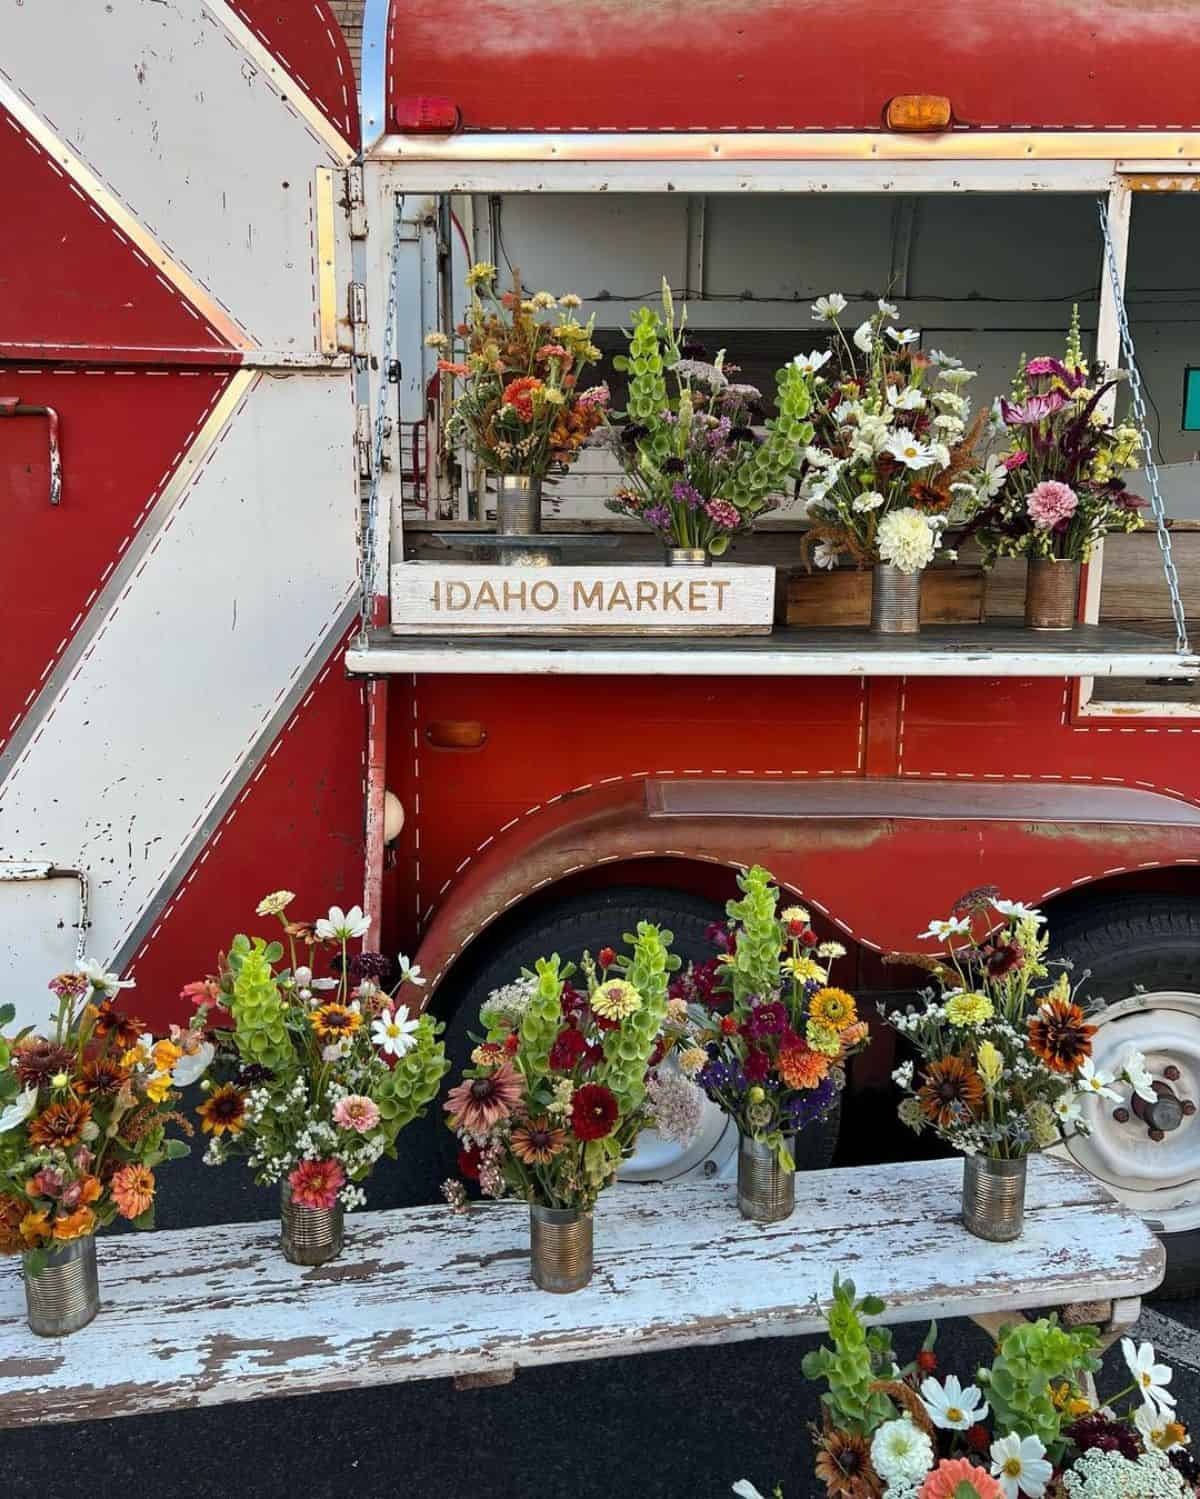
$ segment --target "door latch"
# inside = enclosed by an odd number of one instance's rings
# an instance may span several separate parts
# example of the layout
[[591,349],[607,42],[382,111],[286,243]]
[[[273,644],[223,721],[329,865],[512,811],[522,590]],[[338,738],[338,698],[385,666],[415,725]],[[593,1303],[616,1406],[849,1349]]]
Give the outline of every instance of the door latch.
[[62,473],[61,454],[59,442],[59,416],[57,410],[49,406],[22,403],[18,397],[0,397],[0,417],[37,416],[47,418],[49,438],[49,501],[52,506],[58,506],[61,500]]

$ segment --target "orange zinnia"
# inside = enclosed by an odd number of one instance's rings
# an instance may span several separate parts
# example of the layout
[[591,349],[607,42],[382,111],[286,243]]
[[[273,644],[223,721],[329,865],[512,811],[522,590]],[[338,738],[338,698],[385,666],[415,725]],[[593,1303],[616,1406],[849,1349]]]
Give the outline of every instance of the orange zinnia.
[[984,1086],[981,1078],[964,1057],[951,1055],[927,1066],[924,1084],[917,1094],[923,1114],[941,1129],[963,1121],[964,1115],[974,1115],[984,1100]]
[[53,1237],[60,1241],[70,1241],[92,1233],[96,1223],[95,1215],[90,1207],[82,1205],[73,1212],[56,1219],[53,1225]]
[[816,1087],[827,1075],[832,1060],[829,1056],[815,1051],[804,1043],[782,1047],[775,1066],[781,1081],[791,1088],[808,1089]]
[[150,1168],[139,1164],[129,1164],[117,1170],[110,1183],[110,1191],[120,1215],[132,1221],[144,1213],[152,1206],[155,1193],[155,1178]]
[[1092,1052],[1091,1038],[1098,1027],[1086,1024],[1081,1006],[1069,1001],[1056,999],[1043,1003],[1028,1025],[1030,1047],[1052,1071],[1070,1073]]
[[79,1142],[84,1128],[91,1116],[91,1105],[87,1102],[68,1101],[49,1105],[29,1126],[28,1139],[33,1146],[48,1148],[67,1148]]

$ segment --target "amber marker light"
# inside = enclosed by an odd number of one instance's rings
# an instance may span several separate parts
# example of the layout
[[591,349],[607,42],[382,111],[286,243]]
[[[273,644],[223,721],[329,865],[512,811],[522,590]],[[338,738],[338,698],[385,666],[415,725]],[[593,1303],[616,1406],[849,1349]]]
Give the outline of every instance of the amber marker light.
[[951,100],[946,96],[919,94],[907,94],[893,97],[887,104],[885,116],[887,128],[897,131],[918,132],[940,131],[949,127],[952,116]]
[[483,725],[476,721],[437,720],[429,722],[424,733],[427,740],[434,747],[450,749],[478,749],[485,743],[487,735]]

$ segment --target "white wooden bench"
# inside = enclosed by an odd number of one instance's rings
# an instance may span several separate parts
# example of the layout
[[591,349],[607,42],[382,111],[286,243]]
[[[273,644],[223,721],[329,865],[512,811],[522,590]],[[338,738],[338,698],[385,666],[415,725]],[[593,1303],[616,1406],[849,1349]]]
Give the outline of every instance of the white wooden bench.
[[343,1255],[330,1265],[305,1271],[282,1260],[274,1222],[105,1238],[99,1245],[102,1311],[89,1327],[64,1340],[38,1339],[26,1328],[19,1266],[10,1260],[0,1270],[0,1427],[99,1418],[447,1376],[466,1384],[503,1382],[522,1367],[783,1335],[820,1334],[834,1270],[888,1301],[885,1322],[970,1317],[1084,1303],[1113,1304],[1123,1324],[1137,1318],[1137,1297],[1160,1284],[1164,1251],[1143,1224],[1075,1166],[1040,1158],[1031,1163],[1026,1231],[1015,1245],[991,1245],[969,1237],[957,1221],[962,1167],[958,1160],[818,1172],[801,1177],[793,1219],[763,1228],[738,1218],[732,1187],[709,1184],[615,1188],[603,1198],[595,1222],[595,1280],[585,1291],[562,1297],[538,1292],[527,1277],[527,1211],[517,1204],[487,1204],[462,1217],[437,1207],[353,1215]]

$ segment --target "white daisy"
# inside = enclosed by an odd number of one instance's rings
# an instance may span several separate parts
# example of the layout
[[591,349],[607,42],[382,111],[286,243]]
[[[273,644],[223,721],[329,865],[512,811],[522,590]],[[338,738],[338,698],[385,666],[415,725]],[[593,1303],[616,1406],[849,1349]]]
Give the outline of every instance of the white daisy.
[[927,1377],[921,1384],[920,1395],[928,1415],[936,1426],[945,1430],[967,1430],[985,1417],[989,1408],[987,1402],[981,1402],[980,1390],[974,1384],[963,1388],[956,1375],[949,1375],[944,1384],[932,1377]]
[[420,1021],[409,1018],[408,1006],[401,1005],[394,1010],[386,1008],[374,1022],[372,1029],[372,1042],[387,1055],[402,1057],[417,1045],[414,1036]]
[[409,959],[403,954],[398,954],[398,964],[401,983],[410,983],[418,987],[424,986],[427,981],[418,965],[411,964]]
[[1069,1091],[1065,1091],[1058,1096],[1051,1106],[1056,1117],[1063,1126],[1069,1126],[1077,1122],[1081,1116],[1081,1110],[1078,1097]]
[[1147,1451],[1154,1449],[1165,1452],[1180,1450],[1187,1444],[1183,1439],[1168,1440],[1166,1428],[1174,1413],[1165,1412],[1152,1402],[1145,1402],[1133,1416],[1133,1422],[1142,1437],[1144,1446]]
[[1121,1347],[1126,1363],[1141,1393],[1144,1402],[1151,1403],[1160,1409],[1174,1409],[1177,1397],[1166,1388],[1171,1381],[1173,1372],[1170,1367],[1156,1362],[1153,1345],[1146,1340],[1136,1347],[1130,1338],[1122,1338]]
[[908,386],[898,392],[895,387],[888,386],[886,396],[889,407],[900,411],[919,410],[925,407],[925,397],[919,389],[913,386]]
[[902,330],[889,326],[886,331],[888,336],[901,348],[916,343],[920,337],[919,332],[908,327]]
[[836,568],[838,557],[838,550],[825,540],[817,543],[813,553],[813,562],[818,568],[832,570]]
[[1131,1087],[1135,1095],[1149,1103],[1156,1103],[1158,1097],[1153,1084],[1153,1079],[1147,1068],[1145,1056],[1132,1045],[1126,1048],[1120,1059],[1119,1073]]
[[898,317],[899,310],[897,306],[881,298],[876,303],[878,311],[886,318],[894,318]]
[[1020,1494],[1032,1499],[1041,1499],[1053,1473],[1053,1466],[1045,1457],[1045,1447],[1035,1435],[1022,1437],[1015,1433],[1011,1433],[991,1444],[992,1471],[1008,1499],[1017,1499]]
[[832,357],[832,352],[828,350],[823,351],[814,350],[806,355],[796,355],[792,362],[795,367],[803,373],[816,374]]
[[874,336],[870,320],[861,323],[852,336],[852,341],[859,350],[864,353],[870,353],[874,345]]
[[1044,924],[1046,918],[1039,909],[1029,907],[1020,902],[1001,899],[996,899],[991,902],[995,910],[1011,919],[1020,920],[1035,920],[1038,925]]
[[920,470],[930,466],[936,461],[932,448],[922,443],[908,428],[899,428],[885,445],[884,450],[910,470]]
[[1088,1057],[1080,1065],[1076,1074],[1076,1083],[1080,1092],[1097,1095],[1118,1102],[1122,1096],[1109,1086],[1114,1080],[1110,1075],[1096,1068],[1093,1059]]
[[17,1097],[0,1115],[0,1135],[16,1128],[23,1123],[36,1109],[38,1100],[38,1089],[34,1087],[25,1089]]
[[953,936],[970,934],[970,922],[968,918],[962,917],[953,917],[946,920],[931,919],[926,931],[918,934],[918,940],[927,939],[945,940]]
[[818,297],[812,307],[812,314],[813,320],[822,321],[834,321],[848,305],[846,298],[840,292],[833,292],[825,296]]
[[101,990],[107,998],[114,998],[120,990],[136,987],[136,980],[121,980],[117,974],[106,971],[101,963],[91,959],[79,959],[75,965],[76,972],[87,978],[94,988]]
[[319,919],[315,925],[315,935],[322,940],[348,941],[364,936],[369,929],[369,920],[364,914],[360,906],[354,905],[347,912],[336,906],[331,907],[327,917]]

